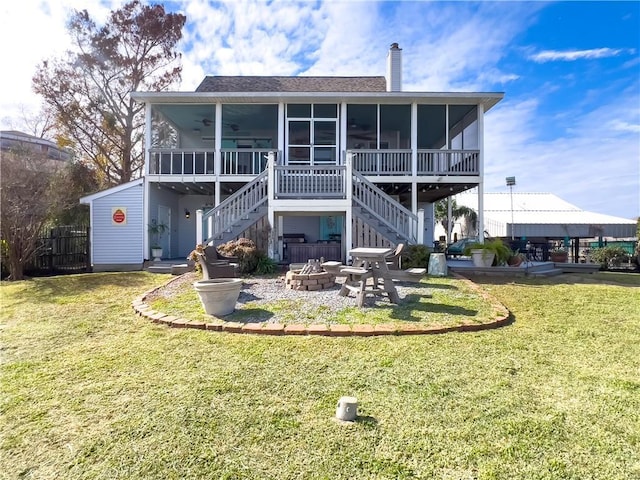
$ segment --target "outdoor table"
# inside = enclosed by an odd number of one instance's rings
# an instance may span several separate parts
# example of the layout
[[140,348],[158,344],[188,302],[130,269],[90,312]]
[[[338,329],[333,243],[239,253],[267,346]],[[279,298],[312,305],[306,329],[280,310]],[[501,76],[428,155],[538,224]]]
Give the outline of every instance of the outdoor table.
[[[375,248],[359,247],[350,250],[349,254],[353,259],[353,267],[346,267],[340,270],[348,275],[339,293],[340,295],[345,296],[351,291],[355,291],[357,294],[358,306],[362,306],[364,298],[367,294],[378,295],[386,294],[391,302],[396,304],[401,302],[392,278],[392,274],[388,268],[387,261],[387,257],[392,254],[391,248]],[[369,286],[367,283],[368,276],[373,278],[373,284]]]

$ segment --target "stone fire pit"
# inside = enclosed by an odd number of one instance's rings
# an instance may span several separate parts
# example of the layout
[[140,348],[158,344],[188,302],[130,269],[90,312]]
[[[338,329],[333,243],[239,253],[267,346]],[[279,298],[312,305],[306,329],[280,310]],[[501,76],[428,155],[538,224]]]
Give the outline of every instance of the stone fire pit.
[[318,291],[333,288],[335,284],[336,275],[325,271],[313,273],[301,273],[301,270],[289,270],[285,276],[285,284],[286,288],[301,291]]

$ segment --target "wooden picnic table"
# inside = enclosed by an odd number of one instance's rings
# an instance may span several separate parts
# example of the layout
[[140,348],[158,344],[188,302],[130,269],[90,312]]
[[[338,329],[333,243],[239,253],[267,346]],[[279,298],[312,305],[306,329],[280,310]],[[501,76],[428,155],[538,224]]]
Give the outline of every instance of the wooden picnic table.
[[[341,272],[347,275],[339,294],[346,297],[350,291],[355,291],[358,306],[363,306],[365,295],[381,295],[386,294],[391,302],[398,304],[400,300],[389,269],[387,263],[387,257],[392,254],[391,248],[377,248],[360,247],[350,250],[349,254],[353,259],[353,267],[342,267]],[[368,278],[373,278],[372,285],[367,284]]]

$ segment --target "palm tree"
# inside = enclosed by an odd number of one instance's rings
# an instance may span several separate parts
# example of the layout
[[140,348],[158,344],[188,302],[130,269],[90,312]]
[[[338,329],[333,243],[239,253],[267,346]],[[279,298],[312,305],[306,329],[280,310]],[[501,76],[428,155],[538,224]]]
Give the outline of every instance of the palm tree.
[[462,218],[466,226],[470,226],[475,232],[475,228],[477,220],[477,212],[471,208],[464,206],[459,206],[454,198],[451,199],[451,219],[448,219],[448,210],[447,199],[445,198],[436,202],[434,206],[434,213],[436,221],[440,222],[447,232],[447,238],[450,243],[451,232],[454,223],[457,219]]

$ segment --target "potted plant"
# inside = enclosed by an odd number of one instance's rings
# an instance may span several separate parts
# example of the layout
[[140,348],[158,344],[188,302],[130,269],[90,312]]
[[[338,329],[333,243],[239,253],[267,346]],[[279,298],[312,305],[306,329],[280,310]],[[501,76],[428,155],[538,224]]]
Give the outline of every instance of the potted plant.
[[505,265],[513,253],[510,248],[499,239],[488,239],[483,243],[474,243],[465,248],[465,255],[469,256],[470,255],[475,266],[482,267]]
[[568,259],[568,252],[565,248],[561,247],[556,247],[549,251],[549,256],[551,261],[557,263],[566,263]]
[[162,236],[168,227],[166,224],[159,222],[154,218],[148,226],[148,231],[151,237],[151,250],[152,256],[154,261],[160,261],[163,254],[163,250],[161,244]]

